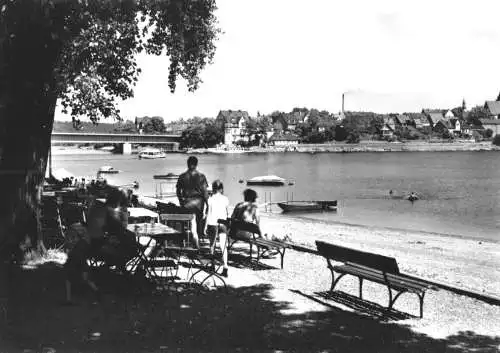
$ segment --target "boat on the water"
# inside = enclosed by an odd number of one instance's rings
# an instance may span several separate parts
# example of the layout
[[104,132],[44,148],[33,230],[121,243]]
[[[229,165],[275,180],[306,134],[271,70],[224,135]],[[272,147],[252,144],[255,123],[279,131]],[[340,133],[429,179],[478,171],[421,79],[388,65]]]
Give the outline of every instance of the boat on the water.
[[177,180],[179,176],[180,175],[172,173],[169,173],[165,174],[153,175],[153,178],[159,180]]
[[337,210],[337,200],[332,200],[328,201],[293,201],[277,202],[278,206],[285,212],[293,212],[316,211],[332,211]]
[[266,176],[258,176],[247,180],[247,185],[254,185],[273,186],[280,186],[285,185],[287,181],[283,178],[273,175],[268,175]]
[[158,149],[144,149],[138,154],[139,159],[151,159],[166,158],[166,153]]
[[103,166],[99,168],[98,173],[101,174],[115,174],[119,173],[119,170],[116,169],[111,166]]

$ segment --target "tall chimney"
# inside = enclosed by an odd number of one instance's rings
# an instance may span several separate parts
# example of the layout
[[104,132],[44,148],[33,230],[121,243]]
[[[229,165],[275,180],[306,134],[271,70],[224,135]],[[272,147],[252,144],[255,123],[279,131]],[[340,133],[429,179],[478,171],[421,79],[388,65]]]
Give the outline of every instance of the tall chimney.
[[344,92],[342,95],[342,115],[344,115]]

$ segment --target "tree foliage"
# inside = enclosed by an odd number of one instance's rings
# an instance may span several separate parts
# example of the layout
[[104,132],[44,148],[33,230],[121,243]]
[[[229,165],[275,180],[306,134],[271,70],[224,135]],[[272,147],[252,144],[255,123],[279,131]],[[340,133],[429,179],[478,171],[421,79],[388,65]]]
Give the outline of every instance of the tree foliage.
[[186,80],[189,90],[194,91],[201,82],[199,75],[202,69],[212,61],[215,51],[215,41],[219,33],[214,15],[215,0],[167,0],[163,1],[125,0],[91,0],[83,1],[62,0],[12,1],[2,6],[2,22],[7,26],[11,41],[33,41],[26,37],[32,32],[23,25],[29,15],[45,30],[42,44],[47,45],[47,50],[54,50],[56,57],[52,73],[47,79],[54,81],[56,91],[64,109],[73,116],[86,115],[94,122],[101,117],[120,117],[114,98],[125,99],[133,97],[133,88],[140,74],[136,61],[136,55],[142,52],[158,55],[165,54],[170,58],[168,82],[171,91],[175,91],[177,78],[181,77]]
[[165,131],[165,125],[162,118],[158,117],[151,117],[153,118],[147,120],[144,125],[143,129],[145,133],[164,133]]
[[14,235],[19,238],[34,234],[31,220],[39,217],[40,192],[45,172],[56,103],[59,98],[63,108],[76,120],[78,116],[85,115],[95,122],[104,117],[119,117],[116,101],[131,98],[140,73],[135,59],[139,53],[169,56],[168,79],[170,90],[174,92],[178,78],[184,79],[190,92],[201,84],[200,72],[213,60],[216,40],[220,32],[214,13],[216,9],[215,0],[14,0],[0,3],[0,157],[2,173],[0,183],[0,193],[3,198],[0,215],[0,244],[7,236]]
[[[137,130],[135,124],[131,121],[124,121],[126,122],[121,122],[118,124],[116,126],[113,130],[113,132],[120,133],[137,133]],[[101,125],[103,124],[98,124]]]
[[224,138],[223,130],[217,125],[214,119],[194,117],[196,118],[188,120],[189,127],[182,132],[180,140],[180,148],[206,148],[213,147],[222,142]]
[[492,137],[494,132],[493,131],[493,130],[489,128],[485,130],[484,135],[486,138],[490,138]]
[[467,120],[468,123],[472,125],[481,125],[480,121],[478,120],[481,119],[488,118],[488,114],[486,108],[483,106],[476,106],[472,108],[471,107]]

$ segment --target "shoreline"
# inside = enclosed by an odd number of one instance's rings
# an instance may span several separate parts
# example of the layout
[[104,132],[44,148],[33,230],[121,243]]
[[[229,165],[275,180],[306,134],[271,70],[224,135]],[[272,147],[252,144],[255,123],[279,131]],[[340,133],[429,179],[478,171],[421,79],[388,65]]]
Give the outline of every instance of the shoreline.
[[246,149],[231,149],[211,148],[191,149],[186,153],[206,154],[238,154],[261,153],[344,153],[369,152],[375,152],[379,153],[386,152],[458,152],[473,151],[477,152],[482,151],[500,151],[500,147],[494,145],[490,142],[415,142],[397,143],[375,142],[362,142],[357,144],[336,143],[318,144],[302,144],[286,146],[257,147],[253,147]]
[[274,234],[281,238],[286,235],[290,236],[294,244],[315,248],[315,240],[320,240],[365,251],[376,253],[396,258],[402,272],[421,277],[433,281],[438,281],[462,289],[469,290],[500,297],[500,282],[496,279],[500,278],[500,246],[497,242],[455,237],[427,232],[382,229],[374,227],[369,228],[355,225],[349,225],[329,223],[313,220],[282,218],[264,213],[261,217],[262,230],[269,235]]
[[[457,288],[494,296],[500,299],[500,282],[496,279],[500,277],[500,242],[489,239],[474,238],[465,236],[434,232],[380,227],[302,218],[298,218],[263,212],[261,216],[261,229],[263,234],[274,235],[281,239],[287,234],[294,244],[308,247],[315,249],[315,240],[320,240],[396,258],[402,272],[421,277],[433,281],[439,281],[446,285]],[[139,200],[142,207],[156,207],[155,198],[141,196]]]
[[421,230],[417,230],[394,227],[386,226],[382,227],[378,226],[372,226],[368,225],[337,221],[331,220],[327,220],[319,219],[317,220],[305,217],[300,217],[287,216],[293,220],[300,220],[309,221],[317,223],[321,223],[327,225],[334,225],[354,227],[360,228],[368,230],[384,230],[396,232],[411,232],[416,234],[420,234],[424,236],[430,235],[432,236],[447,237],[455,239],[471,240],[474,241],[487,242],[495,244],[500,244],[500,240],[495,240],[490,238],[476,237],[462,234],[450,233],[446,233],[433,231]]
[[[184,151],[179,151],[174,153],[201,154],[249,154],[272,153],[356,153],[362,152],[367,153],[400,152],[467,152],[500,151],[500,146],[496,146],[489,142],[415,142],[397,143],[375,142],[362,142],[356,144],[336,143],[314,144],[302,144],[286,146],[253,147],[246,149],[228,148],[230,149],[214,148],[195,148]],[[106,151],[90,149],[83,149],[76,147],[66,147],[62,148],[52,147],[52,155],[109,155],[114,153],[111,151]],[[132,151],[133,154],[138,151]]]

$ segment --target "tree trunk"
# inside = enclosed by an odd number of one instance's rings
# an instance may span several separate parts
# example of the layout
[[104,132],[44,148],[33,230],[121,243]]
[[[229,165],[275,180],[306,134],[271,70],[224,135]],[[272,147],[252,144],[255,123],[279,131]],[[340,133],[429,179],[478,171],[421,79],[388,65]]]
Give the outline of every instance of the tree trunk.
[[39,234],[41,229],[39,220],[41,188],[44,180],[57,97],[55,93],[54,68],[59,54],[59,49],[51,38],[49,27],[28,17],[19,19],[10,26],[4,23],[0,31],[1,54],[0,71],[0,194],[2,198],[0,205],[0,260],[11,257],[19,248],[20,243],[27,239],[32,248],[36,243],[43,251],[43,244]]

